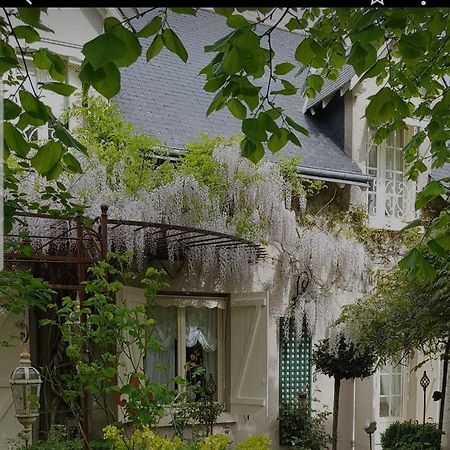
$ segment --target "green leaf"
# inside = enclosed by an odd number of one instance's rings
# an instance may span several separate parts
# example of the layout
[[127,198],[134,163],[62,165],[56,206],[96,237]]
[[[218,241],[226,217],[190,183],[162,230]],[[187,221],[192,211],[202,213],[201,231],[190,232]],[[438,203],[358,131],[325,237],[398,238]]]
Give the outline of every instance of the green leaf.
[[40,18],[40,14],[41,12],[39,8],[31,7],[24,7],[20,8],[17,8],[18,15],[20,20],[25,23],[32,26],[37,26],[35,25],[39,24]]
[[237,14],[236,15],[232,15],[228,17],[227,22],[228,27],[233,28],[243,28],[249,26],[249,22],[241,15]]
[[286,116],[286,120],[289,125],[297,131],[305,135],[305,136],[309,136],[310,133],[309,132],[307,129],[300,125],[291,118],[292,117]]
[[398,263],[401,268],[410,272],[414,275],[421,280],[434,280],[436,276],[436,272],[432,265],[426,260],[422,254],[417,248],[412,248],[408,253],[402,260]]
[[65,153],[63,157],[63,160],[68,170],[73,173],[81,173],[83,172],[81,166],[79,162],[73,155],[69,153]]
[[76,87],[68,84],[56,82],[50,82],[42,85],[42,88],[46,90],[50,90],[51,91],[64,96],[70,96],[76,89]]
[[306,88],[311,88],[317,93],[319,93],[324,83],[323,79],[320,75],[314,74],[307,76],[305,83]]
[[385,87],[381,89],[374,95],[370,97],[370,102],[366,109],[366,117],[370,124],[381,124],[389,121],[397,117],[398,107],[399,102],[404,102],[390,87]]
[[97,91],[108,99],[109,99],[116,95],[120,90],[120,72],[116,65],[112,63],[109,63],[95,71],[88,61],[83,64],[79,77],[81,81],[94,87]]
[[247,110],[245,106],[237,99],[233,98],[234,99],[230,99],[227,103],[227,106],[232,115],[238,119],[243,120],[246,118],[247,114]]
[[414,64],[422,58],[424,54],[427,49],[427,42],[423,32],[418,32],[406,35],[402,35],[398,43],[398,49],[404,61],[410,64]]
[[169,9],[178,14],[189,15],[196,16],[197,11],[195,8],[187,7],[173,7]]
[[87,155],[87,151],[86,147],[73,137],[65,127],[60,124],[57,122],[53,124],[55,136],[64,144],[69,148],[73,148],[77,150],[86,155]]
[[1,58],[0,56],[0,76],[2,75],[11,69],[18,66],[19,64],[16,58],[2,56]]
[[246,138],[241,141],[240,148],[241,146],[241,155],[246,158],[255,163],[259,162],[263,158],[264,154],[264,149],[261,143],[256,143]]
[[150,60],[158,55],[162,49],[164,45],[161,35],[157,34],[150,45],[147,50],[146,55],[147,62],[151,61]]
[[58,81],[64,82],[66,78],[67,74],[67,66],[64,60],[60,56],[55,54],[47,49],[41,48],[33,54],[33,63],[38,69],[47,70],[52,78]]
[[156,16],[146,25],[140,30],[137,34],[138,37],[147,38],[157,33],[160,29],[162,24],[162,20],[160,16]]
[[26,142],[23,136],[18,129],[8,122],[4,122],[3,127],[4,139],[6,147],[11,151],[23,158],[25,158],[30,150],[30,146],[28,142]]
[[242,130],[245,135],[251,140],[256,143],[261,142],[265,142],[267,139],[266,131],[265,131],[263,123],[257,119],[253,118],[243,120],[242,125]]
[[357,41],[353,45],[351,49],[350,53],[347,59],[347,63],[353,66],[357,74],[360,75],[363,73],[375,63],[377,58],[377,52],[375,48],[371,44],[367,43],[361,43]]
[[297,89],[293,84],[286,80],[281,80],[282,85],[283,83],[284,88],[279,90],[271,91],[271,94],[290,95],[294,95],[297,93]]
[[48,122],[49,117],[46,106],[37,98],[29,92],[22,89],[19,93],[21,104],[24,109],[30,116],[34,118],[43,120]]
[[420,219],[416,219],[412,221],[407,225],[400,230],[403,231],[414,228],[421,226],[422,226],[422,222]]
[[226,17],[228,17],[233,14],[234,10],[234,8],[223,8],[217,7],[219,8],[214,8],[214,10],[216,13]]
[[422,191],[417,194],[415,205],[416,210],[421,209],[431,201],[436,198],[440,196],[445,194],[445,189],[438,180],[433,180],[426,185]]
[[22,26],[16,26],[14,29],[15,35],[16,35],[18,39],[23,39],[28,43],[32,43],[38,41],[41,39],[39,34],[33,27],[24,25]]
[[204,86],[204,90],[207,92],[213,92],[217,91],[220,87],[222,87],[226,80],[226,77],[217,77],[211,79],[206,82]]
[[104,28],[106,33],[114,36],[120,40],[125,47],[125,51],[117,58],[115,58],[113,62],[119,67],[126,67],[134,63],[142,53],[142,47],[138,39],[135,34],[123,26],[121,22],[116,17],[107,17],[104,21]]
[[172,30],[167,28],[162,31],[162,39],[166,48],[180,57],[180,59],[185,63],[188,59],[188,54],[183,44],[176,33]]
[[17,104],[11,100],[7,99],[4,99],[4,120],[12,120],[19,116],[22,110],[22,108]]
[[113,34],[109,33],[105,33],[84,44],[82,51],[85,56],[87,61],[90,63],[94,70],[96,70],[105,65],[111,63],[117,59],[120,59],[126,50],[125,44]]
[[385,34],[384,29],[378,26],[372,24],[364,28],[353,32],[351,35],[352,42],[368,43],[377,41],[383,38]]
[[209,106],[206,113],[206,116],[210,115],[213,112],[220,109],[224,106],[226,98],[223,94],[223,89],[216,94],[216,95]]
[[284,128],[280,128],[279,131],[272,134],[268,141],[268,148],[272,151],[270,152],[275,153],[277,152],[287,144],[289,137],[289,131]]
[[301,147],[301,143],[297,136],[292,132],[290,132],[289,135],[289,139],[293,144],[299,146],[297,147]]
[[276,65],[275,68],[274,73],[277,75],[284,75],[288,73],[294,69],[295,67],[295,65],[291,63],[287,62]]
[[427,242],[428,247],[437,255],[441,257],[441,258],[448,259],[448,252],[450,248],[450,235],[446,235],[439,237],[440,238],[433,239]]
[[63,148],[59,142],[50,141],[41,147],[40,147],[38,151],[35,156],[31,160],[31,164],[36,170],[40,175],[46,176],[54,167],[60,160],[63,153]]
[[313,39],[311,38],[306,38],[298,45],[295,52],[295,56],[296,60],[303,64],[307,65],[311,65],[313,67],[319,67],[326,55],[326,50]]
[[227,52],[223,60],[223,68],[226,73],[230,75],[232,75],[238,72],[243,68],[241,60],[237,50],[234,46],[230,51]]

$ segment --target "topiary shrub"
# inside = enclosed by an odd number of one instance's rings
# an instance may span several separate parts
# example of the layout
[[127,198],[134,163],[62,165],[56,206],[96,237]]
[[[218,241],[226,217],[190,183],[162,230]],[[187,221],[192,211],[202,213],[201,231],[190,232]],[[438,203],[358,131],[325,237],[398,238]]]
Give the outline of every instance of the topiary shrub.
[[439,435],[439,431],[436,424],[432,423],[426,423],[424,426],[417,421],[408,420],[408,421],[401,422],[397,421],[391,424],[381,435],[382,450],[434,450],[438,447]]

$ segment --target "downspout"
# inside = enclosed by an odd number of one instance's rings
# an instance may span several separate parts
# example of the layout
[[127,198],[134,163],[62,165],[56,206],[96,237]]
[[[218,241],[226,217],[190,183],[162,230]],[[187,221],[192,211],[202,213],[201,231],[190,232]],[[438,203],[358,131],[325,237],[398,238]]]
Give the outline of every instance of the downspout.
[[352,437],[351,446],[352,450],[354,450],[356,445],[356,379],[353,379],[353,404],[352,411],[353,415],[352,419]]

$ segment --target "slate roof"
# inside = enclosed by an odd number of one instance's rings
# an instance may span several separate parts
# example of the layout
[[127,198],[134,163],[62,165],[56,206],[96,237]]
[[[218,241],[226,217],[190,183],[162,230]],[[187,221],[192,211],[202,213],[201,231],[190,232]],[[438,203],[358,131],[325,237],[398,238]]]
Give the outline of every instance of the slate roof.
[[313,99],[308,99],[306,104],[305,111],[317,104],[329,96],[334,94],[342,88],[345,84],[349,83],[355,74],[353,67],[349,65],[345,65],[339,74],[338,78],[334,81],[326,79],[319,94]]
[[[201,134],[228,136],[240,132],[240,122],[225,110],[217,111],[206,117],[206,111],[214,95],[203,91],[204,76],[199,74],[200,70],[209,63],[214,54],[204,54],[203,48],[229,33],[225,18],[210,11],[200,10],[195,17],[168,12],[168,23],[180,37],[189,54],[188,63],[183,63],[177,56],[165,49],[147,64],[145,57],[145,51],[152,39],[143,39],[144,54],[131,66],[121,70],[122,84],[120,94],[113,99],[119,104],[125,119],[137,125],[141,131],[154,136],[171,147],[177,149],[185,148],[185,144],[196,139]],[[297,96],[278,96],[277,103],[295,120],[310,130],[310,136],[300,136],[302,144],[301,149],[289,143],[283,151],[285,155],[291,156],[301,154],[302,158],[301,166],[322,169],[333,170],[361,175],[360,168],[331,139],[321,132],[315,124],[313,118],[302,113],[304,101]],[[302,36],[298,34],[275,28],[272,35],[272,45],[277,55],[274,64],[279,60],[293,62],[294,51]],[[132,22],[138,30],[150,20],[151,14]],[[300,76],[291,78],[295,85],[301,87],[306,76],[305,70]],[[123,9],[124,14],[130,16],[136,14],[130,9]],[[272,155],[267,151],[266,156],[272,159]]]

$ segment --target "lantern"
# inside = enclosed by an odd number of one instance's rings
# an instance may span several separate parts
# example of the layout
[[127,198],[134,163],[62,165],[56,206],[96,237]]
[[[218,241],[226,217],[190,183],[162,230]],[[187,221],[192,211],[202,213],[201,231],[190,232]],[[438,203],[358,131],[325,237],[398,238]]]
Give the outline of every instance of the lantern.
[[39,372],[35,368],[31,367],[30,353],[23,352],[20,356],[19,366],[13,372],[11,376],[10,382],[16,413],[16,418],[23,427],[22,435],[27,447],[29,440],[32,426],[39,414],[39,402],[40,386],[42,382]]

